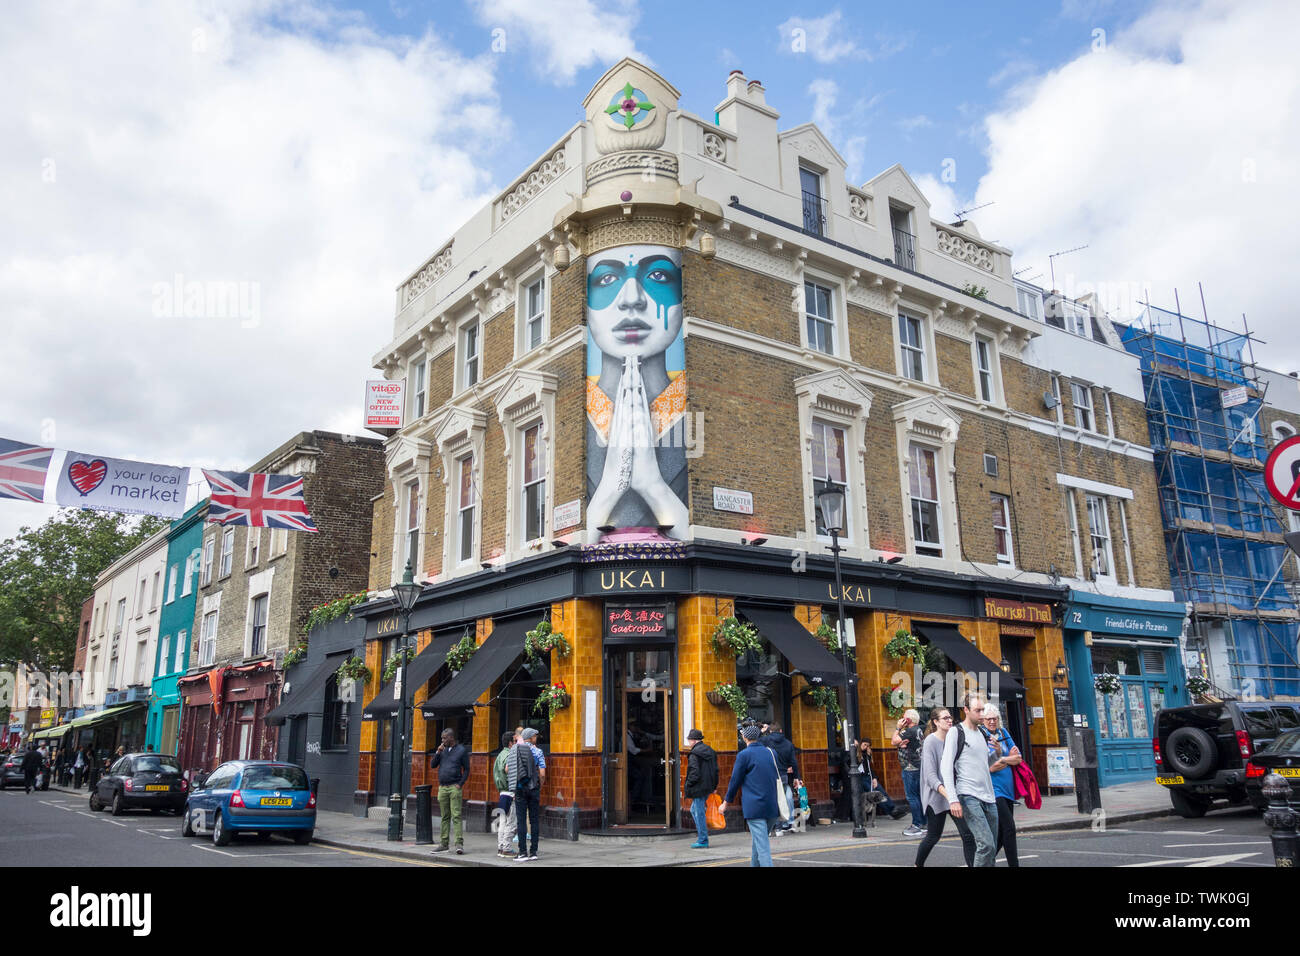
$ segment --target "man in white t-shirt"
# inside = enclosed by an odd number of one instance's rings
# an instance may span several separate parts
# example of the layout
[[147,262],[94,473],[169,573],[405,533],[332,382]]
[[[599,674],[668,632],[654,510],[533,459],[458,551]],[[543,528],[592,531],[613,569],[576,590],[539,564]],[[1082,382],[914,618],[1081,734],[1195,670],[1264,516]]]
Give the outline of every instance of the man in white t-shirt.
[[989,750],[980,724],[986,699],[974,692],[965,695],[963,703],[964,721],[946,735],[940,766],[941,776],[947,793],[956,797],[949,805],[954,820],[967,826],[976,843],[974,867],[990,867],[994,865],[998,827],[998,814],[995,794],[989,769]]

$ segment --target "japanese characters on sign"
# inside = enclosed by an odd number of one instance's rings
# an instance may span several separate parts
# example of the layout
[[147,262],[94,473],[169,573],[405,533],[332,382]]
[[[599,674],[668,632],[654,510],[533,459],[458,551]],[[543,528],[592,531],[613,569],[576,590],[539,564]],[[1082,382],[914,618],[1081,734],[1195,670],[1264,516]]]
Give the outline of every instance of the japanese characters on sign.
[[639,639],[662,639],[671,637],[668,627],[668,615],[666,606],[643,606],[605,605],[605,634],[608,639],[618,640]]

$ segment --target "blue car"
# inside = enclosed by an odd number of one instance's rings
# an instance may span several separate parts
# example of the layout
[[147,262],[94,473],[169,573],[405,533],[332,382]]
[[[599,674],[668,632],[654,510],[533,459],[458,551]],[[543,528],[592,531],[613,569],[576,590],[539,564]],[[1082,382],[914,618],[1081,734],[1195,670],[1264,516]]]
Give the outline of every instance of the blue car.
[[264,836],[278,831],[290,834],[299,846],[311,843],[316,820],[316,800],[305,772],[301,767],[283,762],[259,760],[237,760],[222,764],[204,778],[197,780],[189,795],[183,814],[182,835],[188,837],[210,833],[216,846],[228,846],[236,833],[252,831]]

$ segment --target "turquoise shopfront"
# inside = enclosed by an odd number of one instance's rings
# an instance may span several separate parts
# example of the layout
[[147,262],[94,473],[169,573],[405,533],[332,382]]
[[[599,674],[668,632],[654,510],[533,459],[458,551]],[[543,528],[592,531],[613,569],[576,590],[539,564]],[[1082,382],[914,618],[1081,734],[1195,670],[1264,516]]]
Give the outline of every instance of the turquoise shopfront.
[[[1180,603],[1121,599],[1077,590],[1070,593],[1063,626],[1074,713],[1096,732],[1101,786],[1153,778],[1155,769],[1152,744],[1157,710],[1190,703],[1180,646],[1187,606]],[[1120,690],[1105,694],[1095,689],[1095,678],[1102,673],[1116,675]]]
[[179,719],[181,700],[177,683],[188,667],[193,624],[196,607],[200,549],[208,502],[205,498],[187,511],[185,515],[173,522],[168,532],[168,549],[166,588],[160,622],[146,732],[146,744],[159,753],[178,754]]

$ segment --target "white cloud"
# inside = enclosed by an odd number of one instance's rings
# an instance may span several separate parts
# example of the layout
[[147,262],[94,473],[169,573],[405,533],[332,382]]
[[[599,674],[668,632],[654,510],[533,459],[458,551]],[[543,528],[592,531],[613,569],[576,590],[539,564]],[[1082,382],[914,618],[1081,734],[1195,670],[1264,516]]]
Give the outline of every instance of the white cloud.
[[857,180],[861,175],[866,156],[866,135],[851,136],[841,142],[838,137],[844,122],[848,118],[850,127],[857,128],[859,122],[854,118],[861,118],[879,101],[879,96],[857,101],[847,116],[834,113],[839,97],[839,86],[834,80],[818,79],[809,84],[808,92],[813,98],[812,121],[832,143],[846,160],[846,177],[851,181]]
[[640,16],[637,0],[606,0],[598,5],[592,0],[553,0],[544,4],[531,0],[470,0],[479,21],[493,31],[500,30],[504,47],[496,51],[507,55],[528,52],[541,61],[541,71],[563,85],[572,82],[578,70],[593,65],[610,66],[625,56],[631,56],[650,66],[653,61],[637,49],[632,36]]
[[1057,286],[1077,293],[1096,283],[1109,307],[1126,312],[1146,288],[1155,303],[1173,305],[1174,289],[1199,312],[1196,282],[1203,282],[1211,319],[1234,325],[1243,311],[1269,346],[1256,351],[1261,363],[1290,369],[1300,363],[1300,349],[1293,331],[1293,213],[1300,187],[1294,156],[1300,153],[1300,73],[1292,42],[1300,30],[1300,8],[1288,0],[1239,5],[1226,0],[1209,0],[1192,9],[1161,7],[1112,38],[1105,53],[1088,53],[1014,92],[1007,107],[987,119],[989,170],[980,182],[975,202],[996,201],[977,216],[982,234],[1012,247],[1019,266],[1033,265],[1048,275],[1047,254],[1087,243],[1090,248],[1057,260]]
[[952,185],[943,182],[930,173],[912,174],[913,180],[930,203],[930,214],[932,218],[946,222],[954,221],[958,210],[968,208],[970,204],[960,198]]
[[[378,40],[359,22],[305,2],[224,4],[215,16],[203,2],[142,5],[128,15],[100,4],[65,10],[52,3],[9,8],[0,46],[11,109],[0,111],[0,313],[6,316],[4,376],[0,376],[0,436],[39,441],[49,418],[57,447],[176,464],[245,467],[299,430],[326,426],[360,432],[360,401],[372,354],[392,336],[394,286],[491,195],[478,156],[510,130],[498,107],[491,56],[471,60],[447,49],[434,33],[413,41]],[[179,273],[186,281],[243,283],[258,296],[258,315],[239,318],[160,316],[158,295]],[[0,509],[0,538],[44,517],[40,509],[6,501]],[[285,22],[304,26],[306,33],[288,33]]]
[[783,52],[798,54],[807,53],[820,63],[831,63],[842,58],[855,57],[869,58],[868,52],[857,45],[847,34],[840,11],[836,10],[820,18],[792,17],[779,25]]
[[898,120],[896,124],[900,129],[909,134],[919,129],[932,127],[934,125],[932,120],[924,114],[902,118]]

